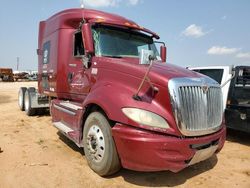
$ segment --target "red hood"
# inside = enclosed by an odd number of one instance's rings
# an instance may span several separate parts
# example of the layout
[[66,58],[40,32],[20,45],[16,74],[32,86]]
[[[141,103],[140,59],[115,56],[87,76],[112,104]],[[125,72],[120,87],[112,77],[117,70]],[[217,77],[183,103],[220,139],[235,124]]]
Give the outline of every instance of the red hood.
[[[143,102],[135,100],[132,97],[136,92],[145,74],[148,69],[149,65],[139,65],[139,59],[133,58],[117,58],[97,57],[93,57],[92,62],[92,67],[98,69],[98,79],[102,80],[97,83],[92,90],[94,90],[99,87],[105,90],[105,87],[100,86],[109,86],[107,93],[112,94],[112,104],[117,107],[113,109],[120,109],[124,107],[131,107],[143,109],[153,112],[165,118],[171,126],[171,128],[165,130],[148,127],[146,128],[154,131],[167,132],[168,134],[181,135],[178,131],[172,111],[171,101],[168,90],[168,83],[170,79],[178,77],[202,77],[196,73],[186,69],[170,64],[163,63],[159,62],[154,62],[148,76],[155,87],[159,88],[159,92],[157,94],[153,93],[150,89],[149,84],[143,84],[139,94]],[[131,124],[135,126],[140,127],[141,125],[137,124],[132,121],[128,120],[120,110],[115,110],[115,113],[122,113],[116,116],[112,116],[112,114],[109,114],[110,119],[118,122],[122,122],[126,124]],[[116,117],[122,117],[125,119],[120,119]],[[114,97],[112,93],[116,93]],[[145,129],[145,126],[141,127]]]
[[[120,58],[122,59],[116,58],[98,57],[94,57],[92,61],[100,62],[98,66],[98,67],[102,67],[106,69],[112,69],[112,71],[115,71],[120,72],[139,79],[142,79],[146,72],[149,66],[150,65],[139,65],[139,61],[138,58]],[[163,86],[167,86],[166,85],[171,78],[180,77],[200,77],[200,75],[194,72],[184,68],[171,64],[164,63],[158,62],[154,62],[149,74],[149,78],[151,79],[152,83]]]
[[161,85],[163,81],[165,83],[172,78],[181,77],[201,77],[196,73],[194,72],[184,68],[171,64],[163,63],[159,62],[155,62],[152,67],[149,75],[153,83]]

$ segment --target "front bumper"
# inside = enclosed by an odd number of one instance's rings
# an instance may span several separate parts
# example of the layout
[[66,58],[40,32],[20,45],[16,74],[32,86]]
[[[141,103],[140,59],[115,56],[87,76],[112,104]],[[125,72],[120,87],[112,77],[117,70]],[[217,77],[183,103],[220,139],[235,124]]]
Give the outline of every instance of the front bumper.
[[169,170],[174,172],[178,172],[191,164],[192,159],[195,155],[196,151],[216,146],[216,153],[220,151],[224,144],[226,135],[226,130],[224,126],[221,130],[213,134],[201,137],[183,138],[169,136],[157,133],[150,131],[139,129],[129,126],[121,124],[116,124],[112,129],[113,136],[115,141],[116,147],[123,167],[128,169],[140,171],[156,171]]

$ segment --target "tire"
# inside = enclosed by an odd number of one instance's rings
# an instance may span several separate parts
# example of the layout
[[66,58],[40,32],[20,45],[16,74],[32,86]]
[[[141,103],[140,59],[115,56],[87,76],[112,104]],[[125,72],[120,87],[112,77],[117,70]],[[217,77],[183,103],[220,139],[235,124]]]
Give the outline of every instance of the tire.
[[30,87],[27,89],[31,92],[36,92],[36,91],[35,87]]
[[28,88],[25,93],[24,102],[24,107],[25,111],[28,116],[32,116],[35,115],[36,111],[36,109],[31,107],[31,92],[33,92],[33,89]]
[[25,93],[27,89],[26,87],[22,87],[19,89],[18,96],[18,104],[21,111],[24,111],[25,107],[24,106],[24,99]]
[[89,165],[91,169],[101,176],[105,176],[113,174],[118,171],[121,167],[120,162],[115,145],[112,135],[111,131],[111,127],[108,121],[104,115],[99,112],[93,112],[88,116],[84,125],[83,138],[83,144],[84,148],[85,156]]

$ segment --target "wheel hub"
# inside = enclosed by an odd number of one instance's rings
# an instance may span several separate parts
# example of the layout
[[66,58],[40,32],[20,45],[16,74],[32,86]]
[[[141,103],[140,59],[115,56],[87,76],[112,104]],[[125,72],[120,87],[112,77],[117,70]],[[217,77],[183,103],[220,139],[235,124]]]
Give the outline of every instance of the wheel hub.
[[92,160],[96,161],[94,162],[99,162],[103,159],[105,148],[104,136],[103,133],[99,127],[100,126],[94,125],[92,126],[91,126],[88,132],[87,137],[87,148],[91,156]]
[[25,110],[27,111],[29,107],[29,98],[28,93],[25,93]]
[[89,138],[90,145],[90,149],[94,152],[98,151],[97,150],[97,143],[96,136],[92,135],[89,135],[88,140]]

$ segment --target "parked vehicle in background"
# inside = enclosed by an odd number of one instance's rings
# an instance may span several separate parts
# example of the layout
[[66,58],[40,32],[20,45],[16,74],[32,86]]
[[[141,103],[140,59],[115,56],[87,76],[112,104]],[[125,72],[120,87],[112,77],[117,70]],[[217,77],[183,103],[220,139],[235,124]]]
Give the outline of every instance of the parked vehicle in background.
[[38,73],[33,73],[28,76],[29,81],[37,81],[38,79]]
[[233,66],[209,66],[205,67],[188,67],[188,69],[189,69],[207,76],[213,79],[219,83],[222,87],[223,101],[223,107],[225,110],[227,101],[228,93],[229,89],[231,80],[233,78],[234,74],[233,70]]
[[28,80],[29,76],[29,73],[25,72],[17,72],[19,73],[14,73],[14,77],[15,81],[24,80]]
[[[50,107],[53,124],[79,147],[83,147],[86,158],[91,169],[102,176],[110,175],[118,171],[121,167],[141,171],[151,171],[170,170],[176,173],[186,167],[207,159],[222,149],[225,139],[225,128],[222,123],[223,108],[222,95],[220,85],[212,79],[197,73],[166,63],[166,48],[163,42],[159,53],[155,45],[159,38],[157,34],[123,17],[116,15],[94,10],[82,9],[70,9],[58,13],[47,20],[40,22],[38,42],[38,90],[34,88],[19,88],[19,108],[25,111],[27,115],[34,115],[37,109]],[[211,98],[205,98],[208,94]],[[196,97],[197,93],[201,97]]]
[[2,81],[6,81],[13,82],[14,81],[13,74],[13,70],[10,68],[0,68],[0,78]]
[[195,71],[206,75],[212,78],[221,84],[222,89],[223,93],[223,98],[225,110],[225,118],[226,126],[229,128],[238,130],[250,133],[250,66],[211,66],[209,67],[191,67],[190,69]]

